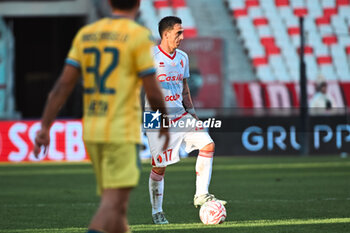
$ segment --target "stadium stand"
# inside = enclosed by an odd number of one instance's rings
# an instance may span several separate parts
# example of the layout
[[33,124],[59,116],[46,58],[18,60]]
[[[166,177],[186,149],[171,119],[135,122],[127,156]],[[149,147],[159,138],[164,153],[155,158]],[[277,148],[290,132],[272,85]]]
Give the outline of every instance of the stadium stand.
[[261,82],[278,81],[287,82],[299,80],[299,65],[300,37],[300,31],[298,18],[302,16],[305,17],[304,25],[306,38],[305,55],[305,60],[307,68],[307,76],[309,81],[316,81],[320,75],[330,81],[350,81],[350,73],[348,60],[350,55],[350,0],[227,0],[228,6],[238,29],[245,48],[251,60],[251,64],[255,69],[257,77]]
[[184,34],[185,38],[190,38],[197,37],[197,29],[195,23],[194,18],[191,12],[191,10],[187,5],[186,0],[141,0],[141,18],[145,25],[151,30],[153,35],[155,39],[160,39],[157,26],[160,19],[166,16],[174,15],[179,17],[183,20]]

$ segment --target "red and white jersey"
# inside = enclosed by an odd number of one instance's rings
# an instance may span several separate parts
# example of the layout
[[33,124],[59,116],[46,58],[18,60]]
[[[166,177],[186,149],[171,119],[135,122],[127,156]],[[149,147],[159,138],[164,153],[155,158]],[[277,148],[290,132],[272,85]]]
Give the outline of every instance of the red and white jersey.
[[[160,46],[155,46],[153,52],[154,59],[156,70],[156,77],[160,84],[165,100],[168,113],[172,119],[181,116],[185,111],[182,102],[183,98],[182,94],[183,90],[183,78],[189,78],[189,64],[188,55],[184,52],[178,49],[175,50],[174,54],[169,54],[162,50]],[[146,97],[145,106],[146,110],[149,110],[151,108]]]

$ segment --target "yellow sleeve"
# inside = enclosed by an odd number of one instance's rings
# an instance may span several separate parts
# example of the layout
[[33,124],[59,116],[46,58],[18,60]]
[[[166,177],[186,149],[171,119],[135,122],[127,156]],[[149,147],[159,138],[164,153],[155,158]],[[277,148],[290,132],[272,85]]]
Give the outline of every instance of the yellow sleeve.
[[81,31],[79,31],[76,35],[74,39],[71,47],[66,60],[66,64],[68,64],[80,69],[81,65],[81,59],[79,49],[81,41]]
[[133,54],[134,54],[134,58],[137,72],[139,77],[143,77],[152,74],[154,74],[156,70],[155,70],[153,57],[152,54],[152,49],[154,45],[154,43],[152,39],[151,34],[149,30],[144,29],[137,37],[137,41],[136,41]]

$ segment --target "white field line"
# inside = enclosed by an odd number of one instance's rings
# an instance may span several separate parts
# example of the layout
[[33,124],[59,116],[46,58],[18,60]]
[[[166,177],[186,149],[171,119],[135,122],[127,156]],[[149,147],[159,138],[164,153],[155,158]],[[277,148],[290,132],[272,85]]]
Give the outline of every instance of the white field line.
[[[259,199],[237,200],[228,200],[228,203],[241,203],[260,202],[316,202],[323,201],[321,202],[328,201],[350,201],[350,197],[344,198],[334,198],[330,197],[328,198],[312,199],[302,200],[280,199]],[[9,208],[13,208],[34,207],[45,207],[62,205],[67,206],[98,206],[99,203],[90,202],[88,203],[18,203],[10,204],[4,203],[0,204],[0,207]],[[167,201],[167,204],[175,205],[176,204],[185,204],[182,202]],[[186,204],[192,204],[192,200],[185,203]]]
[[[329,224],[350,223],[350,218],[328,218],[326,219],[295,219],[273,220],[261,220],[239,221],[234,221],[226,222],[222,224],[218,225],[204,225],[200,223],[175,224],[161,225],[156,226],[153,224],[143,225],[145,224],[137,225],[130,225],[132,232],[145,231],[151,231],[160,230],[165,231],[190,229],[207,228],[234,228],[255,227],[284,226],[301,225],[324,224]],[[49,228],[17,229],[12,229],[0,230],[0,232],[7,233],[30,233],[51,232],[49,233],[58,232],[85,232],[86,228],[76,228]]]
[[9,208],[20,208],[31,207],[29,208],[36,207],[43,207],[45,208],[51,206],[59,206],[57,205],[70,206],[72,207],[77,206],[98,206],[99,203],[23,203],[13,204],[9,204],[3,203],[5,204],[0,204],[0,207]]

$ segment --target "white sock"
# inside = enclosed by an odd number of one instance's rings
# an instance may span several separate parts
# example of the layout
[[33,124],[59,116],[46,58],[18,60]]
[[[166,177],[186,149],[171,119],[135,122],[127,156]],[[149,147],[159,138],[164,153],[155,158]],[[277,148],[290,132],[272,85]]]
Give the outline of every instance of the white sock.
[[164,188],[164,175],[160,175],[156,173],[153,171],[151,171],[149,179],[149,187],[150,199],[152,207],[152,214],[153,214],[164,211],[162,209],[163,198]]
[[196,165],[196,196],[201,195],[209,193],[209,191],[208,191],[211,178],[212,170],[213,156],[214,152],[212,151],[202,151],[200,150],[197,158]]

